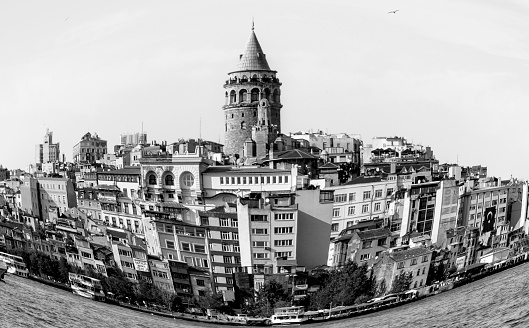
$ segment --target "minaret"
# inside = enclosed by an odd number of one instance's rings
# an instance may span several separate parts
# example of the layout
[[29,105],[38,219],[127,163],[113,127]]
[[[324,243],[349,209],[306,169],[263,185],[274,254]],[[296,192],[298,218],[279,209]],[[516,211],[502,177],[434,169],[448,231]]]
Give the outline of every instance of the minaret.
[[228,73],[229,77],[224,86],[225,92],[225,103],[223,107],[225,118],[225,139],[224,152],[228,155],[242,155],[244,143],[248,138],[252,138],[252,128],[258,124],[258,107],[262,99],[267,99],[267,111],[263,114],[267,117],[265,125],[274,126],[278,133],[280,132],[280,111],[282,107],[280,100],[280,81],[276,77],[276,71],[270,69],[265,56],[258,41],[252,23],[252,30],[244,51],[239,57],[239,61],[235,71]]

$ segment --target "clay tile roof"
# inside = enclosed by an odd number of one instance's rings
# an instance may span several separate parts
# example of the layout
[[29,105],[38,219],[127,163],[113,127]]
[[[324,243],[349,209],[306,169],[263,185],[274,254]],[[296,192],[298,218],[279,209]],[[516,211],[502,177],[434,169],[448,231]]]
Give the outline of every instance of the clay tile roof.
[[269,71],[271,70],[268,64],[264,53],[258,41],[254,31],[252,30],[250,37],[243,52],[240,56],[236,71],[245,71],[264,70]]

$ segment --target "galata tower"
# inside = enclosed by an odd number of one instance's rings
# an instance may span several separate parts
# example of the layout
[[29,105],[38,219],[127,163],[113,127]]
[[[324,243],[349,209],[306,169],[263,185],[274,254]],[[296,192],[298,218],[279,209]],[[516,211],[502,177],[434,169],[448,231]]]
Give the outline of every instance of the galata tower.
[[258,122],[258,108],[261,99],[267,99],[270,112],[267,125],[274,126],[274,130],[280,133],[280,111],[282,107],[280,100],[281,90],[281,84],[276,75],[277,71],[271,70],[252,26],[252,30],[243,52],[239,57],[239,61],[236,69],[228,74],[229,78],[224,84],[225,94],[225,103],[223,107],[225,118],[225,138],[224,153],[228,155],[237,155],[242,156],[244,143],[247,139],[252,138],[252,129]]

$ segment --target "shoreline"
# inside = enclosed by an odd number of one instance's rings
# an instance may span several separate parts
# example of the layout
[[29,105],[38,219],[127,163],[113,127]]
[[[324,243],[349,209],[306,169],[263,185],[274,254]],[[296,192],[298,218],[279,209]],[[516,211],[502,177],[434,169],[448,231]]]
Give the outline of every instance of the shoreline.
[[[427,292],[425,292],[416,297],[392,302],[380,305],[355,305],[341,308],[339,307],[331,309],[329,315],[329,309],[321,309],[321,314],[308,320],[304,324],[320,323],[330,321],[348,319],[397,307],[433,296],[471,283],[512,268],[525,263],[529,262],[529,253],[524,253],[505,261],[498,267],[477,273],[456,281],[451,281],[447,284],[442,284],[435,290],[427,291],[435,287],[430,285],[422,288]],[[162,312],[148,309],[121,302],[101,302],[118,306],[143,313],[170,318],[196,322],[222,325],[243,326],[264,326],[268,318],[262,319],[239,320],[230,316],[225,316],[227,319],[210,318],[177,312]],[[31,275],[28,275],[27,279],[52,287],[72,292],[69,286],[43,278]],[[361,310],[354,310],[352,309],[364,306]]]

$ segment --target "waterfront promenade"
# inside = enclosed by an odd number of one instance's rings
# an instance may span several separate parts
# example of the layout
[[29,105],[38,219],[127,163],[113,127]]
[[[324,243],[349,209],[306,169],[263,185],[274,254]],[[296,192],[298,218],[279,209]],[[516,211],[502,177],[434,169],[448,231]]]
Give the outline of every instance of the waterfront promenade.
[[[474,318],[481,321],[480,327],[492,327],[494,323],[502,323],[498,326],[508,326],[515,322],[529,323],[517,307],[510,308],[506,306],[518,300],[523,304],[529,303],[529,296],[525,296],[528,286],[529,275],[525,273],[529,268],[527,262],[433,297],[426,298],[394,308],[352,318],[345,318],[337,321],[309,324],[315,326],[347,327],[352,323],[361,327],[377,327],[371,321],[391,327],[403,327],[402,322],[408,322],[418,327],[448,327],[450,321],[457,327]],[[131,327],[145,327],[146,322],[162,327],[199,327],[223,324],[235,326],[241,324],[224,320],[203,320],[192,322],[188,320],[197,320],[190,315],[178,315],[174,319],[168,312],[162,316],[155,316],[142,309],[121,307],[89,300],[76,296],[69,292],[43,285],[34,281],[14,276],[7,276],[6,282],[0,284],[0,292],[3,296],[0,300],[0,308],[5,309],[0,316],[0,327],[20,327],[29,325],[39,327],[66,327],[71,318],[76,318],[92,327],[113,326],[113,318],[120,318],[125,314],[124,322],[128,322]],[[473,313],[482,311],[481,307],[495,309],[492,313],[483,313],[484,318],[479,318]],[[449,321],[435,321],[434,313]],[[65,304],[71,304],[71,309],[63,308]],[[414,319],[406,317],[404,313],[409,313]],[[422,323],[415,321],[422,319]]]
[[[308,327],[334,327],[339,328],[352,327],[461,327],[529,327],[529,317],[527,313],[529,302],[529,264],[525,263],[515,267],[432,297],[425,298],[399,307],[357,317],[329,322],[309,324]],[[212,327],[215,325],[201,322],[193,322],[157,316],[99,302],[95,302],[76,296],[71,293],[19,277],[7,276],[6,283],[0,283],[0,309],[0,327],[112,327],[116,326],[137,327]]]

